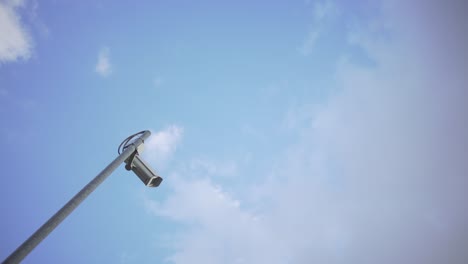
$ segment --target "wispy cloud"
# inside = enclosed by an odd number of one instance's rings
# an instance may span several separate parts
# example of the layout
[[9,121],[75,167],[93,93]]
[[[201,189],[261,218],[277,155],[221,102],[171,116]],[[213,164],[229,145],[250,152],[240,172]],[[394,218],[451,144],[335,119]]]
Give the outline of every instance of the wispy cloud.
[[[306,118],[299,117],[294,120],[294,127],[298,127],[302,121],[308,130],[284,155],[280,165],[272,165],[271,177],[252,188],[251,194],[262,193],[261,201],[249,201],[247,196],[240,198],[228,193],[209,178],[190,179],[174,176],[169,184],[174,191],[165,201],[147,203],[154,213],[188,225],[177,237],[175,252],[170,259],[175,263],[448,263],[464,263],[468,257],[465,246],[468,242],[468,203],[466,194],[468,163],[468,120],[466,59],[457,51],[442,49],[444,42],[466,49],[468,40],[461,33],[466,21],[466,15],[454,6],[448,9],[445,2],[441,8],[404,2],[398,3],[408,13],[388,11],[383,19],[397,21],[393,30],[396,37],[376,50],[367,43],[363,48],[377,61],[377,68],[364,68],[344,59],[338,65],[336,72],[336,84],[340,89],[329,98],[328,102]],[[419,23],[399,24],[403,21],[413,21],[411,7],[428,17],[417,18]],[[439,10],[437,21],[443,24],[433,28],[432,13]],[[439,63],[426,63],[436,53]],[[244,203],[258,205],[253,213]],[[445,32],[450,27],[453,34]]]
[[323,1],[318,1],[314,3],[313,13],[312,18],[312,23],[306,37],[299,50],[303,55],[310,55],[315,47],[316,43],[323,32],[325,28],[327,23],[335,16],[337,12],[335,4],[329,0],[325,0]]
[[221,176],[234,176],[237,172],[237,164],[234,160],[224,161],[216,161],[206,158],[196,158],[190,161],[189,167],[191,171],[201,171],[204,175]]
[[[28,13],[28,17],[30,21],[36,32],[40,34],[43,37],[48,37],[51,33],[49,28],[39,16],[39,5],[38,0],[28,0],[29,8]],[[21,1],[23,0],[18,0]]]
[[[167,183],[173,188],[174,194],[162,203],[146,199],[146,205],[149,211],[159,216],[164,216],[176,221],[180,221],[198,227],[183,233],[174,234],[177,242],[173,242],[175,247],[182,249],[170,257],[169,261],[176,263],[274,263],[274,256],[257,246],[261,244],[274,246],[277,241],[274,234],[265,232],[261,222],[255,214],[242,210],[240,201],[235,199],[221,188],[207,178],[188,180],[183,180],[177,175],[171,175],[171,181]],[[255,259],[259,262],[251,262]],[[252,256],[259,256],[253,259]]]
[[0,1],[0,63],[5,62],[12,62],[21,59],[26,60],[30,58],[32,50],[32,40],[30,35],[21,20],[21,18],[18,13],[18,9],[24,5],[22,1]]
[[180,143],[182,139],[183,133],[183,128],[179,126],[175,125],[171,125],[160,131],[154,133],[145,144],[145,149],[144,155],[158,166],[164,166],[170,159],[174,153]]
[[110,61],[110,49],[107,47],[100,49],[98,56],[98,60],[95,67],[95,72],[104,77],[105,77],[109,76],[112,72],[112,65]]

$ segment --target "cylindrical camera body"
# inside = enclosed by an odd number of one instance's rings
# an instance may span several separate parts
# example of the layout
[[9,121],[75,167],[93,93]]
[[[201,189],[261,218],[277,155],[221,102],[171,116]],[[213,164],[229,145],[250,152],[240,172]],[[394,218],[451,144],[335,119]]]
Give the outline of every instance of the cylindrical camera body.
[[162,181],[162,178],[156,174],[152,168],[140,158],[138,154],[136,154],[131,161],[132,162],[130,166],[132,171],[136,174],[145,185],[149,187],[155,187],[159,186]]

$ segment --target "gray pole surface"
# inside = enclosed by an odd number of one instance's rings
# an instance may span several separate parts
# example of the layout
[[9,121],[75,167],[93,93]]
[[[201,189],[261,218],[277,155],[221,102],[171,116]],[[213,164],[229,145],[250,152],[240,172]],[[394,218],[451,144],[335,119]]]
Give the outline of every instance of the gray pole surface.
[[32,235],[9,256],[4,260],[3,264],[19,263],[43,240],[84,200],[90,194],[122,163],[130,156],[132,155],[139,145],[143,143],[145,139],[149,137],[150,133],[149,131],[145,131],[145,133],[130,145],[113,161],[91,181],[68,202]]

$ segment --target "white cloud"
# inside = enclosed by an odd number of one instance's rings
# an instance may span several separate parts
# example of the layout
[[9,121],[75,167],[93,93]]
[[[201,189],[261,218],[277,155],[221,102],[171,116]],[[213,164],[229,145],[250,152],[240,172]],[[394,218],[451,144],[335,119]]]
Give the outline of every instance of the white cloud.
[[26,60],[30,58],[32,50],[32,41],[28,32],[22,23],[17,9],[23,5],[23,1],[0,1],[0,63],[5,62],[12,62],[21,59]]
[[174,194],[162,203],[149,200],[145,201],[151,212],[159,216],[164,216],[177,221],[181,221],[197,228],[182,231],[175,235],[176,241],[173,246],[180,250],[168,259],[175,263],[273,263],[273,255],[268,253],[268,246],[275,247],[276,240],[275,235],[265,232],[261,220],[255,214],[247,212],[241,209],[240,201],[234,199],[215,184],[206,178],[190,180],[183,180],[177,175],[171,175],[171,181],[167,183],[174,189]]
[[[465,263],[468,258],[466,247],[468,243],[468,198],[466,194],[468,163],[468,112],[466,84],[468,80],[466,50],[468,40],[463,33],[468,22],[461,6],[429,1],[424,5],[402,1],[385,7],[383,20],[392,22],[392,40],[387,43],[373,40],[371,32],[363,47],[376,62],[377,68],[364,68],[345,59],[338,63],[336,79],[339,89],[322,108],[306,118],[300,116],[294,120],[294,127],[300,126],[300,122],[310,130],[286,152],[280,166],[274,164],[268,178],[263,184],[246,187],[251,190],[250,196],[236,197],[227,193],[208,178],[190,179],[174,176],[169,183],[174,192],[160,203],[148,201],[148,205],[155,213],[187,225],[176,237],[175,252],[170,259],[175,263],[433,263]],[[445,45],[453,45],[451,49],[444,49]],[[412,11],[419,10],[417,18]]]
[[299,50],[303,55],[310,55],[315,47],[316,43],[326,27],[327,23],[329,23],[332,18],[336,15],[337,11],[335,4],[329,0],[325,0],[323,1],[318,1],[314,3],[314,6],[312,20],[313,21],[310,29],[304,41]]
[[175,125],[171,125],[162,130],[155,133],[153,132],[151,137],[145,143],[145,151],[143,152],[144,156],[151,160],[160,167],[165,165],[170,159],[174,153],[180,143],[182,139],[183,133],[183,128]]
[[28,14],[28,18],[30,22],[34,28],[35,31],[40,34],[41,37],[48,37],[51,33],[48,27],[38,15],[39,11],[39,5],[38,0],[30,0],[28,1],[29,7]]
[[210,159],[204,158],[196,158],[191,161],[189,167],[191,171],[201,171],[204,175],[221,176],[234,176],[237,172],[237,163],[231,160],[227,161],[214,161]]
[[110,49],[106,47],[107,48],[102,48],[99,52],[98,56],[98,60],[95,67],[95,72],[104,77],[109,76],[112,72],[112,65],[110,61]]

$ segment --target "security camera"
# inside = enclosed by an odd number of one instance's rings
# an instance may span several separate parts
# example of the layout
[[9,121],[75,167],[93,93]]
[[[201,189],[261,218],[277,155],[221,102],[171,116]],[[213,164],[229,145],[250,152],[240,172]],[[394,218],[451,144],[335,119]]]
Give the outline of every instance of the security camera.
[[129,158],[125,161],[126,165],[125,168],[130,171],[131,170],[135,173],[146,186],[151,187],[158,187],[162,181],[163,179],[155,173],[155,171],[145,162],[141,159],[137,151],[135,154],[134,154]]

